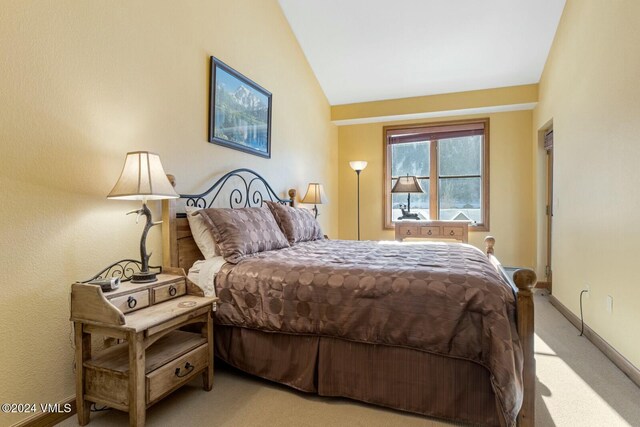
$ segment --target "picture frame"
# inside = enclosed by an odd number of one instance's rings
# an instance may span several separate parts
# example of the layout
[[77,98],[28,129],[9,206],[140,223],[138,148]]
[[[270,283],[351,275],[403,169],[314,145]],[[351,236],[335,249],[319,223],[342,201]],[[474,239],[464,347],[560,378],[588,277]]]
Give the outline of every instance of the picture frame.
[[271,158],[271,137],[272,93],[230,67],[212,55],[211,62],[209,128],[209,142],[266,158]]

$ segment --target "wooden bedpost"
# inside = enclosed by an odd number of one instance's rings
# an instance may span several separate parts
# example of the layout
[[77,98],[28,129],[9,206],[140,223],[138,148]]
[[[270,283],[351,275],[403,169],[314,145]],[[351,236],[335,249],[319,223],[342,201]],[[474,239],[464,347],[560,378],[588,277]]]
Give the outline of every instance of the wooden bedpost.
[[511,279],[494,255],[495,238],[489,235],[485,240],[486,252],[490,261],[513,288],[517,298],[517,328],[523,352],[523,403],[516,422],[519,427],[535,427],[535,399],[536,371],[534,353],[534,307],[532,290],[537,280],[535,272],[529,269],[517,269]]
[[518,416],[518,424],[520,427],[529,426],[533,427],[535,424],[535,404],[536,370],[534,352],[534,308],[532,288],[534,287],[536,280],[536,275],[532,270],[524,269],[519,269],[514,274],[514,282],[518,288],[517,297],[517,315],[518,331],[522,345],[524,358],[523,379],[524,394],[522,407]]
[[295,189],[290,189],[289,191],[288,189],[288,194],[291,201],[290,204],[291,207],[295,207],[296,198],[297,190]]
[[487,236],[484,241],[485,243],[486,251],[487,255],[493,255],[494,253],[495,238],[491,236]]
[[[166,199],[162,201],[162,238],[163,260],[163,267],[174,267],[179,265],[178,262],[177,242],[175,238],[171,238],[172,236],[176,236],[176,199]],[[174,188],[176,184],[174,175],[167,174],[167,177]]]

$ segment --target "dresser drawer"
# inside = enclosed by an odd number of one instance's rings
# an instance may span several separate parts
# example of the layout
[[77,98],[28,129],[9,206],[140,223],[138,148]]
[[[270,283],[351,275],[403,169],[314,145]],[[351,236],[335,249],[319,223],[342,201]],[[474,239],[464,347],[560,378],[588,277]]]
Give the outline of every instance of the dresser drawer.
[[138,292],[133,293],[111,299],[110,302],[119,309],[122,313],[126,313],[134,311],[149,306],[149,290],[143,290]]
[[418,236],[419,236],[419,227],[415,226],[400,226],[399,231],[400,235],[407,237]]
[[416,222],[403,221],[395,223],[395,239],[401,241],[407,238],[430,239],[438,240],[447,239],[452,239],[466,243],[468,241],[469,223],[462,221],[457,221],[432,220],[428,221],[414,221]]
[[189,381],[204,368],[209,365],[207,344],[204,344],[199,347],[151,372],[146,375],[146,386],[147,404],[150,404],[175,388]]
[[461,227],[449,227],[445,226],[444,228],[443,226],[443,237],[448,237],[455,238],[462,237],[463,235],[463,228]]
[[441,234],[441,228],[436,226],[429,226],[425,227],[420,227],[420,236],[433,237],[442,235]]
[[184,281],[179,282],[170,284],[157,287],[152,289],[153,299],[153,303],[155,304],[186,294],[186,285]]

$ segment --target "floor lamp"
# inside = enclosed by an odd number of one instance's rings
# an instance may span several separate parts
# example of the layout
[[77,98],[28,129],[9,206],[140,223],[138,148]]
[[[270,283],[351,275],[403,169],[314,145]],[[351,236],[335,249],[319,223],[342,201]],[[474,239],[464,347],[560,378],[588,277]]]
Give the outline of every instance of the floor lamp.
[[365,169],[367,165],[367,161],[350,161],[350,165],[352,169],[356,172],[357,176],[357,232],[358,240],[360,240],[360,173]]

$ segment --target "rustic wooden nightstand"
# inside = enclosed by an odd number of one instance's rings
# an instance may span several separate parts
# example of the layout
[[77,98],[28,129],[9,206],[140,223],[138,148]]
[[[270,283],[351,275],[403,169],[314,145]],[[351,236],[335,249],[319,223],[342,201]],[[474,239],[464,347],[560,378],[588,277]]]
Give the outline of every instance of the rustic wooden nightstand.
[[416,238],[441,240],[446,239],[454,239],[466,243],[468,242],[468,235],[469,221],[415,221],[407,220],[395,222],[395,236],[396,240],[401,241],[407,238]]
[[[87,425],[90,417],[90,403],[94,402],[120,410],[129,412],[130,426],[144,426],[147,408],[189,381],[200,372],[203,376],[203,388],[208,391],[212,389],[213,375],[213,325],[212,316],[217,298],[205,297],[202,289],[187,279],[182,269],[168,268],[152,283],[122,283],[118,289],[110,292],[103,292],[100,286],[84,283],[73,284],[71,294],[71,319],[75,326],[76,366],[76,398],[79,425]],[[92,354],[91,338],[93,334],[124,341]],[[184,331],[179,328],[193,324],[201,324],[200,333]]]

